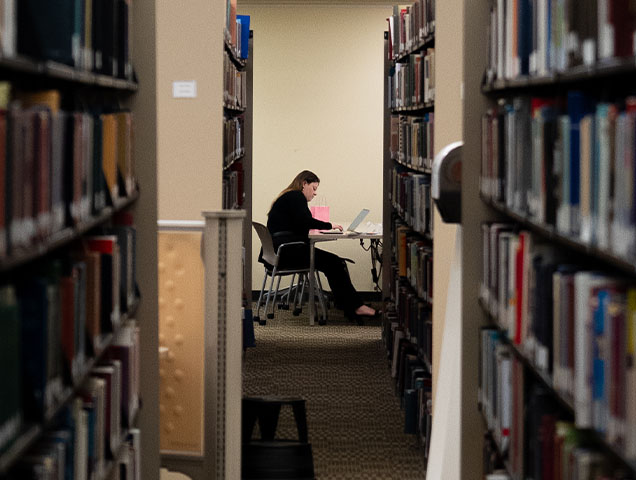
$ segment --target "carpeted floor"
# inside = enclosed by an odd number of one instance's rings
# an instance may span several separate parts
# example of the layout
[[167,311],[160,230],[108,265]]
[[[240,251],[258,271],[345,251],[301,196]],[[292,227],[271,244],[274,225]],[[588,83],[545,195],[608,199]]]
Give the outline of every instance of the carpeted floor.
[[[278,310],[275,318],[263,326],[255,325],[256,348],[247,349],[243,369],[243,392],[248,396],[271,395],[300,396],[306,399],[309,440],[312,444],[316,479],[321,480],[351,479],[404,480],[425,479],[425,466],[422,448],[416,444],[415,436],[403,434],[404,413],[394,392],[381,335],[380,320],[374,320],[360,326],[351,323],[336,310],[330,310],[328,325],[309,327],[306,313],[296,318],[288,311]],[[291,409],[283,409],[278,430],[278,438],[297,438]]]

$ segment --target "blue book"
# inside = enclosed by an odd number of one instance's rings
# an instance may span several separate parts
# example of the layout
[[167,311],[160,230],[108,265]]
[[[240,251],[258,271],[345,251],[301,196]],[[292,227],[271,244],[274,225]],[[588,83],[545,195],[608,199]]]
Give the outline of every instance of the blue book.
[[520,62],[520,75],[529,75],[529,61],[532,48],[532,25],[533,21],[532,4],[532,0],[520,0],[518,6],[519,21],[518,36],[518,54]]
[[249,45],[250,29],[250,16],[246,15],[236,15],[237,23],[241,24],[240,52],[240,56],[243,60],[248,58]]
[[604,432],[607,425],[607,412],[608,393],[605,388],[606,384],[605,376],[610,373],[608,371],[610,358],[608,357],[607,344],[609,341],[606,320],[610,296],[610,291],[606,289],[600,289],[596,296],[596,304],[593,312],[592,385],[592,425],[597,431]]

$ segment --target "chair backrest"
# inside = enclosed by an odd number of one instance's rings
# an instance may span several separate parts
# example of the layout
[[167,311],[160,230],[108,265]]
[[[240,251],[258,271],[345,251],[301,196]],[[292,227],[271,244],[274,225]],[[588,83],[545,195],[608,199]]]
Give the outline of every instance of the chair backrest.
[[262,258],[268,263],[273,266],[277,266],[278,259],[273,245],[273,241],[270,233],[266,226],[260,223],[256,222],[251,222],[258,235],[261,242],[262,247],[263,251]]

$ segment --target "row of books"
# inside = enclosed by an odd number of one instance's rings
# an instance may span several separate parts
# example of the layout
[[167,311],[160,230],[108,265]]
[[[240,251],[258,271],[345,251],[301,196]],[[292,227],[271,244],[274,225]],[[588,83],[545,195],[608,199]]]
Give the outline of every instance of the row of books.
[[514,232],[514,225],[491,224],[484,227],[484,297],[500,327],[530,362],[565,399],[573,399],[576,427],[594,429],[627,458],[636,460],[636,410],[630,401],[636,391],[636,371],[634,364],[636,337],[633,320],[636,309],[636,285],[633,281],[590,269],[575,263],[552,245],[541,244],[527,231]]
[[244,59],[248,59],[250,22],[250,17],[246,15],[237,15],[237,0],[226,0],[226,10],[224,32],[225,41],[236,54],[238,58]]
[[402,224],[398,224],[394,226],[394,239],[396,263],[397,263],[399,276],[405,279],[421,300],[428,302],[432,302],[433,292],[433,250],[431,242],[423,240],[420,236],[412,234],[410,227]]
[[235,109],[242,109],[247,107],[247,72],[237,67],[230,57],[228,53],[224,51],[224,62],[223,66],[224,78],[224,106]]
[[139,431],[133,427],[139,404],[139,330],[132,323],[120,329],[114,341],[98,364],[93,367],[75,396],[61,410],[36,442],[17,462],[11,469],[7,477],[11,479],[33,478],[50,480],[123,478],[134,480],[140,480]]
[[522,76],[541,76],[566,71],[580,65],[590,66],[619,57],[632,57],[635,53],[633,40],[636,24],[636,13],[629,2],[616,0],[586,0],[579,2],[568,0],[497,0],[492,2],[489,30],[489,55],[488,76],[490,80],[516,78]]
[[422,234],[432,236],[433,232],[433,214],[431,194],[431,181],[430,174],[423,174],[406,171],[398,166],[391,171],[391,184],[390,199],[393,207],[407,224],[415,231]]
[[614,102],[597,101],[582,91],[569,91],[566,98],[558,97],[541,98],[519,97],[509,101],[502,101],[499,108],[491,110],[483,117],[482,130],[483,143],[481,188],[482,194],[539,223],[554,226],[559,233],[604,250],[629,261],[636,259],[636,181],[633,173],[636,162],[636,97],[621,98]]
[[224,119],[224,133],[223,137],[224,141],[223,149],[224,167],[231,165],[235,160],[243,156],[245,150],[244,147],[244,115],[241,115]]
[[404,334],[418,349],[418,353],[421,359],[430,366],[432,355],[432,311],[431,304],[422,299],[406,282],[402,281],[398,283],[396,300],[395,304],[397,315],[397,320]]
[[389,108],[418,107],[422,107],[434,101],[435,97],[435,55],[434,48],[429,48],[424,52],[414,54],[410,54],[407,58],[408,61],[403,63],[396,63],[390,70],[388,80],[388,90],[389,94],[388,103]]
[[419,169],[431,169],[434,157],[434,113],[430,112],[418,117],[402,115],[391,115],[390,120],[390,138],[389,151],[392,159],[396,160],[408,166]]
[[53,61],[68,65],[80,70],[133,80],[132,55],[132,0],[62,0],[54,3],[44,0],[1,0],[0,5],[0,50],[3,57],[8,58],[19,56],[26,56],[36,60]]
[[401,405],[404,410],[404,433],[416,435],[420,444],[424,447],[425,456],[428,455],[432,422],[432,381],[429,367],[423,362],[418,352],[418,347],[405,334],[404,330],[397,321],[395,315],[389,314],[384,320],[385,340],[391,364],[391,375],[394,380],[396,394],[400,399]]
[[66,394],[66,390],[78,385],[94,358],[102,354],[112,335],[121,326],[121,312],[129,312],[135,301],[136,293],[132,253],[134,249],[134,230],[126,226],[108,228],[109,234],[87,237],[67,255],[32,266],[28,271],[18,273],[13,284],[7,284],[0,289],[0,312],[2,316],[0,342],[3,360],[0,364],[0,375],[7,380],[5,387],[13,401],[6,403],[7,410],[0,413],[0,452],[19,430],[15,421],[16,416],[38,422],[50,417]]
[[394,5],[392,15],[387,19],[389,39],[388,59],[391,60],[416,48],[428,37],[434,34],[435,30],[435,4],[434,0],[417,0],[413,3],[408,5]]
[[501,472],[490,478],[507,478],[517,480],[528,478],[547,478],[576,480],[621,479],[633,478],[630,471],[599,445],[598,440],[592,432],[580,428],[569,420],[567,412],[561,410],[551,391],[526,373],[525,368],[497,329],[486,328],[481,331],[481,348],[479,398],[483,414],[497,444],[506,466],[506,473]]
[[0,84],[0,188],[0,258],[47,239],[67,226],[84,223],[120,198],[132,195],[136,188],[132,150],[132,114],[126,111],[112,112],[88,112],[84,111],[66,112],[60,109],[61,97],[58,91],[15,93],[14,100],[8,101],[10,85]]
[[227,170],[223,172],[222,189],[223,193],[222,200],[222,209],[239,209],[243,206],[245,198],[244,171],[239,162],[234,164]]

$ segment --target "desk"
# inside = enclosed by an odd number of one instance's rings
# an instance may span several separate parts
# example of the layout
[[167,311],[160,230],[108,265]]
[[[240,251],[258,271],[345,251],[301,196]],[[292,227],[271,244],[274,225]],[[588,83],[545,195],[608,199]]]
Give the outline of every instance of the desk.
[[310,257],[309,284],[309,308],[309,321],[310,325],[315,325],[315,272],[315,244],[319,242],[342,240],[350,239],[357,240],[363,239],[376,240],[381,240],[383,236],[381,233],[363,233],[341,234],[323,234],[316,230],[311,230],[309,233]]

